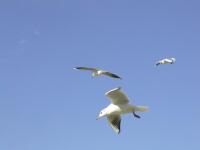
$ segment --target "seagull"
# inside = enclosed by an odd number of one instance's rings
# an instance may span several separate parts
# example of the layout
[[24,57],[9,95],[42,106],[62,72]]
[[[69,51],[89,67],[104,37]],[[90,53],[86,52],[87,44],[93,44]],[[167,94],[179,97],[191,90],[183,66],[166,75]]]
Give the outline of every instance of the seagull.
[[161,64],[174,64],[176,60],[175,58],[166,58],[161,60],[160,60],[156,62],[156,66],[160,65]]
[[121,91],[121,87],[117,87],[119,88],[115,88],[105,93],[106,96],[111,100],[111,104],[109,105],[105,108],[101,110],[98,117],[96,118],[98,119],[103,117],[107,117],[108,122],[115,132],[118,134],[120,133],[120,129],[121,117],[122,114],[133,113],[134,117],[139,118],[141,117],[135,113],[138,112],[144,112],[148,111],[148,107],[144,106],[137,106],[129,104],[129,100],[127,96]]
[[83,67],[76,67],[72,69],[87,71],[92,71],[92,76],[95,77],[102,75],[104,75],[108,76],[112,78],[119,79],[123,79],[117,75],[107,71],[95,68]]

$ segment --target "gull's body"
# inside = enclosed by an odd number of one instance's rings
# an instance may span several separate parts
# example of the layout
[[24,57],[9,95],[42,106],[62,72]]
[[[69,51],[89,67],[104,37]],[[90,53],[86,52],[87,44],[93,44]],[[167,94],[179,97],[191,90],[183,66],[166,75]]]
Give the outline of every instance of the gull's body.
[[160,60],[156,62],[156,66],[160,65],[161,64],[174,64],[176,60],[175,58],[166,58],[161,60]]
[[122,78],[117,75],[107,71],[95,68],[83,67],[76,67],[73,69],[79,70],[88,71],[92,71],[92,76],[95,77],[103,75],[109,76],[109,77],[117,79],[121,79]]
[[107,106],[107,107],[102,110],[101,111],[98,117],[99,118],[103,117],[107,117],[109,123],[116,133],[120,134],[120,128],[121,116],[122,114],[133,113],[134,116],[138,118],[140,118],[140,116],[136,115],[135,112],[144,112],[148,110],[148,108],[144,106],[136,106],[129,104],[129,101],[127,96],[122,92],[120,87],[111,90],[104,94],[111,100],[111,104]]

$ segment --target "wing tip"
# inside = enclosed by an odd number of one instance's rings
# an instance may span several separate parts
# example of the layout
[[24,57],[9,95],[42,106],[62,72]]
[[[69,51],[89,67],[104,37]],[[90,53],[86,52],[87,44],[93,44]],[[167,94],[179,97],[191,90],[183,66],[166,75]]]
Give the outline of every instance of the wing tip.
[[120,86],[118,87],[117,87],[113,89],[112,89],[105,93],[105,95],[107,95],[112,92],[114,91],[121,90],[123,88]]
[[121,131],[121,128],[120,130],[121,126],[120,128],[118,130],[117,134],[119,135]]
[[120,133],[120,131],[117,131],[116,134],[119,135]]
[[110,75],[115,79],[121,79],[119,80],[123,79],[119,76],[115,74]]
[[155,64],[156,67],[160,65],[159,61],[158,63]]
[[122,77],[117,76],[119,77],[116,78],[122,80]]
[[73,69],[77,70],[81,67],[73,67]]

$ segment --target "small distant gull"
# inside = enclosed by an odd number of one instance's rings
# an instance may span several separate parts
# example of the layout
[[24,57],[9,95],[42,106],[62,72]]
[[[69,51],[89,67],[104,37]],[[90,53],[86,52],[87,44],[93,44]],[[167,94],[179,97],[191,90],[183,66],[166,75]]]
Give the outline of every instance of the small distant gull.
[[117,75],[107,71],[95,68],[83,67],[76,67],[73,69],[79,70],[88,71],[92,71],[92,76],[96,77],[101,75],[105,75],[116,79],[123,79]]
[[166,58],[161,60],[160,60],[156,62],[156,66],[160,65],[161,64],[174,64],[176,60],[175,58]]
[[111,100],[111,104],[109,105],[105,108],[101,110],[98,117],[96,118],[98,119],[103,117],[107,117],[107,119],[110,125],[117,134],[121,133],[120,132],[121,115],[124,114],[129,113],[133,113],[134,117],[139,118],[141,117],[135,113],[138,112],[144,112],[148,111],[148,107],[144,106],[137,106],[129,104],[129,101],[127,96],[121,91],[121,87],[119,87],[111,90],[104,94]]

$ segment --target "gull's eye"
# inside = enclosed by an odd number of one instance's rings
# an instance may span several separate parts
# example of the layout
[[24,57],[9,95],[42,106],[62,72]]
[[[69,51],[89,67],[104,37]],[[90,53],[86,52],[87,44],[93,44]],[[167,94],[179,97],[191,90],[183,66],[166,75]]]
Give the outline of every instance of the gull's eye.
[[99,113],[102,114],[102,112]]

